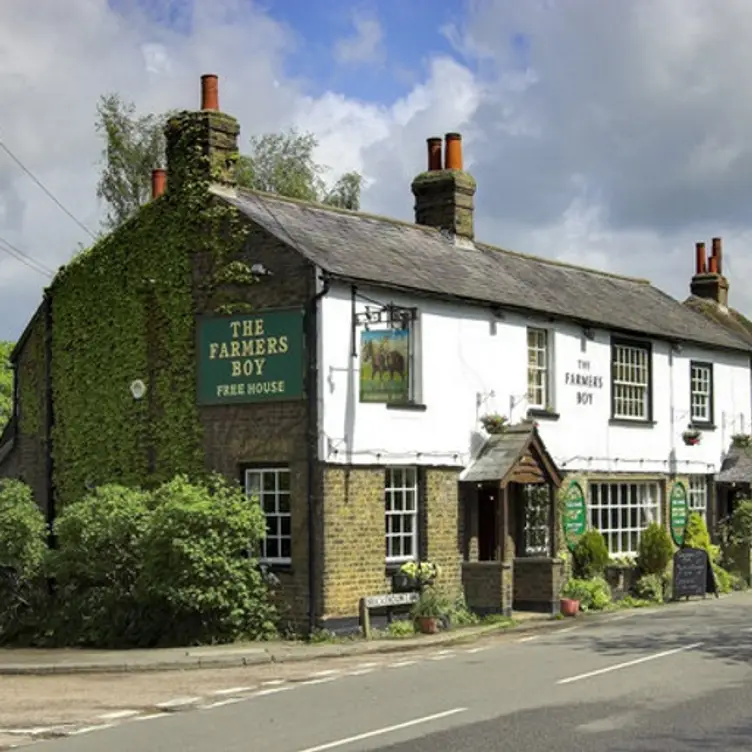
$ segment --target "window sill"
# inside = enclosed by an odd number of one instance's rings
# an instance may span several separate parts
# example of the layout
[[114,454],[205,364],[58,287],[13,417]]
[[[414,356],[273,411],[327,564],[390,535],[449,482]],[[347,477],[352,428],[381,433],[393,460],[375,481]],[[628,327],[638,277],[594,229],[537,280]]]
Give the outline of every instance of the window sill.
[[263,560],[258,560],[259,566],[265,567],[270,572],[276,574],[294,574],[291,562],[267,562]]
[[551,410],[532,408],[527,410],[527,417],[536,419],[556,421],[560,419],[560,414]]
[[409,403],[386,403],[386,408],[389,410],[403,410],[408,411],[421,412],[426,411],[427,407],[425,404]]
[[657,421],[651,420],[634,420],[618,418],[611,418],[608,425],[624,427],[647,428],[651,428],[656,425]]
[[691,422],[689,425],[689,430],[710,431],[715,431],[717,427],[713,423],[697,422]]

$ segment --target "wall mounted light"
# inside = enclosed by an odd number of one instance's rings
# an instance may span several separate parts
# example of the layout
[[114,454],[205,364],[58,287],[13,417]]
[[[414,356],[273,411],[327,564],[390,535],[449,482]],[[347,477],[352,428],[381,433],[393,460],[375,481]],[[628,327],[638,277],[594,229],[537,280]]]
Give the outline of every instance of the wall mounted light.
[[262,263],[258,262],[259,263],[254,263],[251,267],[251,273],[256,276],[271,276],[272,272]]

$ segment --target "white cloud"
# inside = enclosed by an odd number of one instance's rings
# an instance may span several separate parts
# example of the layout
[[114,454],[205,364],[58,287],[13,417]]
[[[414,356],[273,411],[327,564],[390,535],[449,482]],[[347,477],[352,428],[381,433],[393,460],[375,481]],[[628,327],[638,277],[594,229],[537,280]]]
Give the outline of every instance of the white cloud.
[[335,59],[341,64],[373,63],[382,59],[384,52],[382,45],[383,37],[383,31],[378,18],[363,15],[357,11],[353,16],[354,35],[338,40],[334,48]]
[[[752,63],[752,8],[747,0],[729,0],[712,6],[703,0],[633,0],[627,3],[473,0],[463,25],[447,31],[457,55],[428,58],[422,71],[411,71],[409,92],[392,102],[372,103],[364,90],[356,100],[331,90],[313,98],[285,73],[285,58],[295,49],[296,37],[273,18],[239,0],[196,0],[191,33],[177,34],[132,12],[125,17],[114,14],[106,0],[37,0],[31,15],[22,0],[0,2],[0,97],[4,111],[0,137],[82,222],[96,229],[102,212],[95,197],[100,145],[94,130],[95,103],[102,92],[117,91],[144,112],[197,106],[200,73],[219,74],[221,107],[241,120],[243,145],[251,134],[294,126],[315,131],[321,141],[317,158],[338,173],[357,168],[368,179],[362,201],[367,210],[409,219],[412,215],[411,179],[425,167],[425,138],[457,129],[464,134],[465,162],[477,178],[476,225],[478,237],[505,247],[650,278],[676,296],[685,296],[692,271],[694,241],[723,235],[733,304],[752,312],[752,290],[742,282],[752,270],[752,257],[745,255],[752,238],[752,100],[744,95]],[[0,235],[49,266],[65,263],[86,236],[0,151]],[[39,301],[45,278],[0,252],[0,337],[16,338]],[[521,31],[530,42],[522,68],[510,40]],[[380,48],[376,33],[356,26],[356,37]]]

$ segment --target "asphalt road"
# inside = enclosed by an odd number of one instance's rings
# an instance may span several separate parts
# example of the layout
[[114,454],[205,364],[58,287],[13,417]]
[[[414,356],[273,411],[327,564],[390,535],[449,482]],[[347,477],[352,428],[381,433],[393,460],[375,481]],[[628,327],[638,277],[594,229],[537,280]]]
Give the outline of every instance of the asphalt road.
[[303,752],[386,750],[393,752],[475,752],[626,751],[752,750],[752,594],[620,615],[595,625],[562,624],[562,630],[516,641],[488,641],[474,648],[438,652],[416,663],[406,654],[382,666],[332,674],[295,686],[272,687],[250,699],[230,698],[225,705],[130,722],[76,736],[30,745],[32,752],[130,752],[135,749],[151,752]]

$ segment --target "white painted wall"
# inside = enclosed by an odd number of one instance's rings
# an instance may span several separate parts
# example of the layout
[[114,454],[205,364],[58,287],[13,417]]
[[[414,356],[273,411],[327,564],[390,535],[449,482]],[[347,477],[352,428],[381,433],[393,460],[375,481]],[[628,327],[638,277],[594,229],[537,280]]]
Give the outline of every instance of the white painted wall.
[[[322,383],[322,460],[358,464],[466,464],[484,437],[478,418],[486,412],[500,412],[516,423],[527,414],[527,325],[548,329],[553,348],[553,408],[560,416],[558,420],[539,419],[539,432],[562,470],[701,473],[716,472],[733,433],[750,431],[751,399],[749,356],[686,346],[674,353],[666,342],[653,342],[653,427],[611,425],[610,332],[595,329],[592,341],[584,338],[580,326],[507,314],[496,323],[490,310],[360,288],[358,292],[380,302],[419,307],[418,331],[421,397],[425,412],[389,409],[384,405],[359,403],[358,358],[352,358],[351,288],[335,284],[321,303],[320,371]],[[700,446],[686,447],[680,438],[689,421],[689,364],[691,359],[714,362],[715,431],[704,432]],[[579,360],[589,362],[589,373],[603,378],[603,388],[592,390],[592,405],[577,404],[577,388],[566,383],[566,372],[577,373]],[[365,311],[366,301],[356,300],[356,311]],[[354,344],[359,352],[359,329]]]

